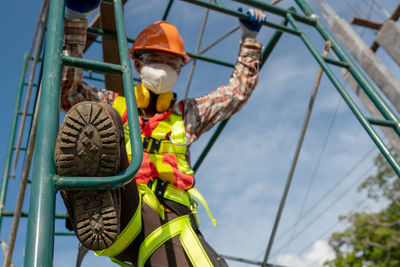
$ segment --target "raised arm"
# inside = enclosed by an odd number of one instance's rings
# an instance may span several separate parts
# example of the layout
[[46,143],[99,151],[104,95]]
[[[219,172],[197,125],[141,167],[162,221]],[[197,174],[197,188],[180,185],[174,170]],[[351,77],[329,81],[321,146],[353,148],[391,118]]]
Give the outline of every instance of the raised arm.
[[258,81],[259,67],[261,56],[262,44],[258,41],[255,38],[260,28],[261,21],[265,21],[265,15],[257,10],[249,10],[248,14],[253,11],[254,17],[258,16],[253,23],[249,22],[251,30],[244,25],[243,21],[239,21],[243,30],[242,38],[240,42],[239,54],[232,74],[228,84],[220,87],[206,95],[199,97],[186,99],[181,102],[183,109],[184,121],[187,135],[186,138],[189,145],[194,141],[203,133],[209,130],[218,122],[230,117],[241,109],[248,99],[256,86]]
[[[104,89],[100,90],[82,81],[83,73],[82,69],[70,67],[67,66],[63,68],[61,86],[61,106],[64,111],[68,111],[74,104],[84,101],[90,101],[103,102],[112,104],[114,97],[114,92]],[[67,56],[82,57],[86,41],[87,22],[86,17],[88,11],[84,12],[77,12],[72,10],[71,8],[77,9],[77,6],[68,7],[68,2],[75,2],[73,1],[67,1],[67,6],[65,14],[64,31],[63,54]]]

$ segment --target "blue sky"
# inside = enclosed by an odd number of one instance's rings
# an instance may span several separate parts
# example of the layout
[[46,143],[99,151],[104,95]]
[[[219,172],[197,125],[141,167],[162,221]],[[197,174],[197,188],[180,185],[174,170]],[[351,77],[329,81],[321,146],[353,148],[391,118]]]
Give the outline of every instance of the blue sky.
[[[260,73],[259,83],[251,98],[241,111],[233,117],[196,174],[196,186],[206,199],[218,223],[217,228],[213,227],[204,210],[200,206],[201,229],[206,238],[219,253],[257,260],[263,259],[272,227],[318,69],[316,62],[298,37],[285,34]],[[372,142],[329,81],[324,75],[301,153],[271,255],[270,262],[296,266],[319,266],[330,252],[325,243],[332,231],[342,229],[347,224],[338,222],[338,216],[360,208],[371,210],[381,207],[384,203],[372,203],[365,200],[365,195],[356,191],[356,184],[373,171],[372,158],[378,153]],[[3,103],[0,107],[1,122],[5,130],[1,132],[0,145],[0,162],[4,162],[23,54],[29,51],[42,1],[18,1],[7,1],[0,10],[2,40],[1,45],[3,68],[1,72]],[[182,35],[187,51],[194,52],[205,9],[180,1],[175,1],[168,20],[177,26]],[[162,17],[167,1],[157,0],[146,1],[130,0],[125,8],[127,35],[134,38],[143,28]],[[232,69],[198,61],[188,97],[202,95],[228,82]],[[237,19],[211,11],[201,47],[206,46],[237,25]],[[73,237],[55,237],[54,266],[74,266],[78,241]],[[240,35],[238,31],[204,55],[232,62],[236,59]],[[18,266],[22,266],[26,221],[22,219],[14,260]],[[357,15],[342,1],[329,2],[346,21]],[[14,209],[19,180],[11,180],[5,209]],[[192,145],[192,162],[196,160],[212,133],[207,133]],[[190,68],[189,64],[183,70],[176,86],[178,96],[183,97]],[[377,53],[396,77],[400,77],[400,69],[380,48]],[[84,260],[83,266],[113,266],[108,259],[90,256]],[[304,29],[319,51],[323,51],[323,43],[314,29],[305,26]],[[1,240],[7,240],[11,219],[5,218],[1,232]],[[258,39],[266,44],[274,30],[263,28]],[[399,2],[394,0],[381,0],[381,4],[391,13]],[[95,44],[85,57],[96,59],[101,55],[99,46]],[[355,28],[370,45],[373,39],[373,32]],[[360,5],[368,13],[368,9],[362,0],[351,0],[353,7]],[[278,5],[285,8],[295,5],[294,1],[283,1]],[[223,4],[235,9],[241,4],[224,0]],[[56,230],[62,232],[64,221],[56,221]],[[293,227],[303,206],[304,215],[297,225]],[[58,195],[57,212],[65,212]],[[281,18],[268,14],[268,18],[278,24]],[[230,266],[243,266],[245,265],[229,261]],[[339,69],[334,68],[342,82]],[[102,84],[94,83],[98,87],[102,88]],[[379,21],[375,14],[371,17]],[[1,254],[0,262],[5,258]]]

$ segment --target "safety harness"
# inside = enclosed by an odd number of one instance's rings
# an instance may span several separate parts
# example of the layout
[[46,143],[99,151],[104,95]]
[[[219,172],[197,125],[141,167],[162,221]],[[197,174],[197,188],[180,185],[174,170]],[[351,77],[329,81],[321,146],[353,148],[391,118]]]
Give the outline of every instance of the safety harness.
[[108,248],[94,253],[98,256],[109,256],[112,261],[123,267],[134,266],[114,258],[129,246],[142,230],[142,223],[141,210],[143,201],[159,214],[162,219],[165,219],[165,209],[156,194],[161,196],[162,198],[176,202],[190,209],[191,213],[179,217],[160,226],[144,239],[139,248],[138,261],[138,267],[142,267],[153,252],[168,240],[177,235],[180,235],[180,240],[185,252],[193,266],[213,266],[198,238],[193,228],[193,223],[198,228],[197,207],[197,203],[192,197],[197,198],[205,207],[214,225],[217,224],[211,213],[205,200],[195,188],[185,191],[175,187],[158,179],[154,179],[150,185],[141,184],[137,184],[140,196],[140,200],[135,213],[126,227],[119,235],[116,241]]
[[[94,255],[103,256],[109,256],[113,262],[118,264],[123,267],[131,267],[132,265],[118,260],[114,258],[127,248],[135,239],[142,230],[142,201],[156,211],[163,220],[165,219],[165,207],[175,212],[179,217],[164,224],[157,228],[144,239],[139,248],[137,266],[143,267],[152,253],[168,240],[178,235],[181,243],[188,258],[192,265],[202,267],[213,266],[208,256],[200,242],[195,232],[199,225],[197,211],[198,204],[194,198],[203,204],[214,226],[217,225],[205,200],[196,188],[192,188],[186,191],[172,184],[176,180],[170,181],[153,177],[148,183],[137,183],[140,199],[139,203],[134,214],[128,224],[120,234],[112,246],[100,251],[96,251]],[[186,151],[186,146],[184,143],[184,128],[182,117],[176,114],[169,114],[170,119],[161,121],[156,128],[152,131],[151,136],[142,136],[144,152],[149,154],[149,157],[154,157],[165,154],[180,155],[177,162],[191,175],[193,172],[187,164],[186,159],[182,163],[182,157]],[[125,98],[118,96],[113,106],[119,112],[123,119],[126,112]],[[169,130],[173,138],[169,140],[163,140]]]

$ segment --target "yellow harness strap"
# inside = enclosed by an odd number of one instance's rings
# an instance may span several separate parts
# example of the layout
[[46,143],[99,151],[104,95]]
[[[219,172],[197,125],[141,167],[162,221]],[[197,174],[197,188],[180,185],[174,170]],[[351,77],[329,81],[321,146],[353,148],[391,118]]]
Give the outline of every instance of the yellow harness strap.
[[[138,267],[143,267],[145,263],[154,251],[171,238],[180,234],[180,240],[185,252],[193,266],[198,267],[202,267],[213,266],[191,225],[189,215],[184,215],[164,224],[152,232],[140,245],[138,259]],[[94,252],[98,256],[109,256],[112,262],[119,264],[122,267],[132,267],[133,265],[120,261],[115,258],[120,253],[135,239],[142,229],[141,206],[141,199],[153,209],[159,213],[160,216],[164,221],[165,217],[164,208],[159,202],[153,191],[156,187],[156,183],[160,180],[156,180],[151,189],[145,184],[137,184],[140,196],[139,205],[133,217],[123,231],[122,231],[113,245],[107,249]],[[193,188],[187,191],[181,190],[168,183],[163,196],[189,207],[193,206],[194,200],[190,199],[189,194],[199,200],[204,206],[215,227],[216,222],[211,213],[205,200],[197,189]]]
[[169,239],[181,233],[180,239],[187,255],[193,266],[205,267],[209,266],[213,266],[191,226],[189,217],[188,215],[184,215],[166,223],[155,230],[143,241],[139,249],[138,262],[138,267],[143,267],[145,263],[152,253]]
[[193,187],[194,188],[192,188],[186,191],[190,194],[190,195],[200,201],[206,210],[210,219],[215,227],[217,224],[217,223],[213,216],[205,199],[204,198],[197,189]]

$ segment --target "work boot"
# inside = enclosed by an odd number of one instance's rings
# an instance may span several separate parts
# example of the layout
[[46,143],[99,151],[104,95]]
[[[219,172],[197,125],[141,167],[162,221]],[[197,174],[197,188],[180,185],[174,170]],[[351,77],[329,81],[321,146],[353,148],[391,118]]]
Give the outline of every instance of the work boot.
[[[55,165],[57,174],[61,176],[93,176],[97,177],[112,176],[118,173],[120,168],[121,148],[123,141],[122,123],[118,114],[110,105],[93,102],[83,102],[73,106],[66,115],[58,133],[55,150]],[[112,190],[76,190],[60,191],[69,214],[74,231],[80,242],[90,250],[102,250],[112,245],[119,235],[120,229],[120,189]]]

